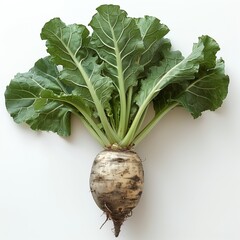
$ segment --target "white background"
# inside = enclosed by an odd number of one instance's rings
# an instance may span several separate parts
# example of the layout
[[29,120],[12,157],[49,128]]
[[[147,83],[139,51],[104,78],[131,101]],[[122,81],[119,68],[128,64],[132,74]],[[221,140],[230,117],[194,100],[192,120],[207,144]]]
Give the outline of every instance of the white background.
[[89,23],[96,7],[104,3],[117,3],[133,17],[141,17],[145,15],[152,15],[161,19],[171,30],[168,36],[172,41],[174,48],[181,50],[185,56],[190,53],[193,44],[201,34],[207,34],[215,38],[222,48],[218,57],[223,57],[226,63],[226,71],[230,77],[229,95],[221,108],[215,112],[206,112],[202,117],[195,120],[182,109],[175,110],[168,114],[145,140],[136,149],[144,161],[145,175],[145,189],[140,204],[133,212],[133,216],[124,223],[119,240],[240,240],[240,123],[240,61],[240,18],[238,0],[203,0],[199,1],[189,0],[105,1],[43,0],[39,1],[27,0],[7,0],[0,3],[0,117],[0,240],[47,240],[114,239],[111,221],[99,229],[105,218],[92,199],[89,189],[88,181],[92,161],[101,148],[76,119],[72,120],[72,136],[65,139],[51,133],[34,132],[27,127],[15,124],[5,109],[4,96],[5,87],[16,73],[27,71],[37,59],[46,55],[44,42],[40,40],[39,34],[44,23],[54,17],[59,17],[68,24],[77,22],[85,24]]

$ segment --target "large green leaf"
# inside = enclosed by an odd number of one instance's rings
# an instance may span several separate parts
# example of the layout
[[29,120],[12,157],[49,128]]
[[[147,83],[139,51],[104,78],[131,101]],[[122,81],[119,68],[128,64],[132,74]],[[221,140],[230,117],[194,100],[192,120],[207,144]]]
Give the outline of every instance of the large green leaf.
[[213,111],[220,107],[227,94],[227,91],[229,80],[228,76],[224,74],[224,61],[218,61],[216,67],[200,75],[194,82],[190,83],[188,87],[175,99],[178,102],[192,114],[194,118],[199,117],[203,111],[208,110]]
[[[179,84],[181,88],[185,87],[187,82],[195,80],[196,76],[200,74],[202,70],[206,70],[210,67],[216,65],[216,53],[219,48],[215,40],[214,40],[208,36],[202,36],[197,43],[193,45],[192,53],[187,57],[183,59],[181,53],[177,51],[170,51],[168,45],[164,45],[165,49],[162,51],[164,55],[164,59],[156,66],[151,67],[149,75],[144,79],[142,81],[141,87],[135,98],[135,102],[139,107],[139,109],[128,133],[122,143],[125,144],[130,141],[133,141],[137,134],[137,130],[140,129],[142,117],[151,101],[154,101],[154,107],[156,111],[157,118],[162,111],[167,112],[168,105],[172,98],[175,91],[180,91],[175,85]],[[187,104],[187,100],[185,104],[182,98],[182,105]],[[172,109],[172,104],[168,106]],[[171,88],[172,84],[175,88]],[[164,91],[165,87],[168,90]],[[155,122],[154,118],[153,122]]]
[[89,25],[94,29],[91,40],[90,45],[107,64],[107,72],[115,82],[120,89],[126,92],[130,86],[136,85],[137,75],[142,70],[142,66],[138,64],[138,59],[144,48],[140,31],[134,18],[127,17],[127,13],[119,8],[119,6],[113,5],[103,5],[97,8],[98,13],[94,15]]
[[73,87],[73,90],[79,94],[83,98],[85,98],[90,105],[94,105],[94,110],[101,120],[103,128],[111,141],[115,142],[116,138],[115,134],[109,122],[105,110],[110,108],[109,101],[114,88],[111,79],[101,75],[102,65],[97,63],[97,57],[93,57],[91,52],[86,47],[88,43],[88,35],[89,33],[85,26],[75,24],[66,26],[59,18],[54,18],[44,25],[41,35],[42,39],[47,40],[46,44],[48,52],[50,53],[55,63],[63,66],[63,70],[60,78],[67,84]]
[[176,102],[190,112],[194,118],[199,117],[203,111],[208,110],[214,111],[221,106],[223,101],[227,95],[227,90],[229,82],[229,78],[224,72],[224,64],[223,60],[218,60],[214,68],[206,69],[201,69],[199,73],[194,80],[185,82],[181,84],[174,84],[165,89],[162,94],[157,97],[154,102],[155,109],[158,113],[164,106],[173,102]]
[[5,92],[6,105],[7,109],[13,118],[17,123],[27,123],[33,130],[43,130],[57,132],[59,135],[66,136],[70,134],[70,116],[71,108],[59,102],[42,99],[40,95],[41,92],[46,89],[51,89],[56,94],[58,94],[65,91],[65,90],[61,84],[59,84],[58,77],[59,74],[55,64],[52,63],[48,57],[39,60],[29,72],[21,74],[17,74],[13,80],[10,83]]
[[169,51],[171,50],[166,48],[164,52],[164,59],[161,61],[159,66],[154,66],[149,70],[151,70],[149,75],[146,79],[142,80],[142,85],[140,90],[136,98],[136,102],[138,106],[147,105],[162,89],[168,85],[176,82],[179,83],[189,80],[195,79],[195,75],[199,72],[200,66],[203,68],[209,66],[214,66],[216,61],[216,57],[215,55],[217,51],[217,45],[215,41],[211,38],[207,36],[203,36],[199,38],[198,43],[194,44],[192,52],[189,56],[184,59],[179,51]]
[[85,26],[78,24],[73,24],[68,26],[63,22],[62,22],[60,18],[54,18],[45,24],[41,32],[41,38],[48,41],[46,42],[47,50],[52,57],[52,59],[55,63],[71,69],[76,69],[76,63],[80,61],[87,54],[86,51],[85,46],[88,42],[88,38],[89,32]]
[[228,91],[229,77],[225,75],[224,62],[222,59],[216,61],[216,55],[219,49],[219,45],[213,39],[208,36],[203,36],[199,38],[199,42],[193,46],[193,53],[198,49],[199,44],[202,44],[204,47],[202,51],[202,56],[197,63],[198,67],[197,71],[194,75],[194,79],[183,79],[180,81],[170,81],[169,85],[159,93],[159,94],[154,100],[154,107],[157,113],[159,112],[168,105],[174,102],[183,107],[191,113],[194,118],[199,117],[203,111],[208,110],[215,110],[222,105],[222,103],[226,96]]
[[93,31],[89,46],[98,54],[105,64],[104,73],[109,76],[113,80],[116,87],[114,94],[119,97],[113,100],[120,107],[120,111],[116,111],[115,107],[112,108],[112,114],[114,117],[114,125],[118,128],[117,131],[120,138],[124,136],[127,130],[130,112],[130,108],[132,103],[131,99],[132,89],[133,86],[137,85],[138,74],[143,71],[143,67],[139,63],[139,58],[144,49],[144,47],[140,31],[136,23],[135,19],[128,17],[126,12],[116,5],[103,5],[97,8],[97,12],[93,17],[89,25],[92,27]]

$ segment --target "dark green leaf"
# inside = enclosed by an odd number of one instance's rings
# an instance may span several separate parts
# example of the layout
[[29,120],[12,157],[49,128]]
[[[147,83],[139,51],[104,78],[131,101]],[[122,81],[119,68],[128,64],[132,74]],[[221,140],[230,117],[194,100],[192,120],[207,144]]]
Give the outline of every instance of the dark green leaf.
[[[207,36],[201,36],[198,43],[194,44],[192,52],[187,58],[183,59],[181,53],[177,51],[171,51],[166,49],[164,52],[164,59],[161,61],[159,66],[154,66],[150,69],[151,71],[148,77],[142,81],[142,85],[140,90],[136,98],[136,102],[140,107],[146,99],[150,99],[147,101],[150,101],[164,88],[168,85],[174,83],[183,83],[187,80],[191,80],[195,79],[196,74],[200,71],[200,67],[205,68],[216,64],[216,42],[211,38]],[[210,54],[210,52],[214,54]]]
[[58,102],[42,99],[40,95],[41,91],[45,89],[50,89],[57,94],[64,91],[57,78],[58,76],[58,72],[56,66],[47,58],[43,59],[40,59],[29,72],[21,74],[17,74],[5,91],[6,107],[11,115],[17,123],[27,123],[33,130],[43,130],[57,132],[59,135],[66,136],[70,134],[70,114],[71,108],[65,106]]
[[[88,77],[88,81],[91,82],[93,89],[94,93],[99,99],[102,106],[106,109],[110,109],[109,101],[111,100],[114,88],[112,80],[108,77],[101,74],[103,68],[103,64],[97,64],[97,58],[89,56],[87,59],[82,61],[81,64],[86,73]],[[85,101],[85,105],[92,109],[93,114],[97,111],[94,101],[87,85],[82,76],[80,71],[77,69],[73,70],[69,69],[64,69],[61,73],[60,79],[68,86],[72,87],[72,95],[78,95]]]
[[221,106],[223,101],[227,95],[227,91],[229,80],[228,76],[224,72],[224,62],[220,60],[214,68],[201,73],[194,81],[189,82],[183,90],[175,96],[173,96],[173,100],[178,102],[182,106],[186,109],[192,114],[194,118],[199,117],[203,111],[208,110],[214,111]]
[[85,26],[75,24],[66,26],[58,17],[50,21],[43,27],[41,37],[47,40],[47,44],[48,52],[53,56],[53,60],[58,64],[60,64],[64,67],[60,75],[61,81],[71,89],[71,94],[78,95],[87,102],[85,104],[92,108],[92,111],[96,113],[97,110],[92,96],[97,96],[102,107],[109,109],[110,107],[109,102],[114,87],[110,78],[102,75],[103,64],[98,64],[98,57],[92,55],[93,53],[87,50],[86,46],[88,42],[88,31]]
[[[150,72],[146,79],[143,79],[141,83],[141,87],[135,98],[135,102],[136,102],[138,106],[141,106],[148,97],[150,102],[168,82],[169,81],[174,81],[179,78],[181,78],[181,69],[184,71],[185,68],[180,68],[174,69],[174,73],[170,73],[168,77],[166,74],[170,71],[172,71],[173,67],[174,67],[183,60],[183,58],[182,54],[178,51],[167,51],[165,54],[165,58],[161,62],[160,66],[155,66],[151,67]],[[191,70],[194,71],[191,75],[187,76],[187,74],[190,74],[190,70],[183,78],[186,76],[186,78],[190,76],[190,78],[192,78],[195,71],[195,67]]]
[[138,65],[138,60],[144,48],[140,31],[136,23],[135,19],[127,17],[127,13],[119,8],[119,6],[113,5],[103,5],[97,8],[98,13],[94,15],[90,24],[94,31],[93,32],[90,44],[91,48],[94,49],[105,62],[107,66],[106,70],[108,73],[118,86],[124,82],[124,90],[127,91],[130,86],[136,85],[137,76],[139,72],[143,70],[142,66]]
[[51,54],[53,61],[57,64],[62,65],[68,68],[72,69],[76,69],[76,61],[80,61],[86,55],[86,51],[85,46],[88,42],[88,38],[89,32],[86,27],[82,25],[74,24],[68,26],[64,23],[58,18],[54,18],[45,24],[43,28],[41,33],[41,37],[43,40],[47,40],[46,47],[47,45],[47,51]]
[[194,75],[194,79],[183,79],[180,81],[176,81],[170,82],[170,84],[163,89],[154,100],[154,107],[156,112],[158,112],[172,102],[176,102],[190,112],[194,118],[199,117],[203,111],[208,110],[214,111],[221,106],[223,101],[227,95],[229,79],[224,70],[224,60],[216,60],[216,54],[219,49],[219,47],[215,41],[211,38],[207,36],[202,36],[199,40],[198,44],[194,44],[193,52],[197,50],[200,43],[203,43],[204,49],[203,47],[202,56],[199,60],[197,71]]
[[139,61],[141,65],[146,66],[146,65],[150,65],[156,62],[155,58],[157,58],[159,62],[160,61],[159,50],[161,50],[161,46],[163,43],[163,38],[169,31],[168,27],[160,22],[160,20],[154,17],[150,16],[145,16],[144,18],[140,18],[136,19],[137,24],[140,30],[142,39],[144,44],[144,49],[145,49],[141,56]]

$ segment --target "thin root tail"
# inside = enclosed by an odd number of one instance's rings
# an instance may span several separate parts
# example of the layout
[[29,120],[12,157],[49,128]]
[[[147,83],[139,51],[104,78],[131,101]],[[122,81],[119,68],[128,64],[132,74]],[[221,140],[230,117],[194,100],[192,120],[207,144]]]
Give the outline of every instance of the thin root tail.
[[114,227],[114,231],[115,237],[118,237],[121,229],[121,227],[123,223],[123,221],[121,220],[113,220]]

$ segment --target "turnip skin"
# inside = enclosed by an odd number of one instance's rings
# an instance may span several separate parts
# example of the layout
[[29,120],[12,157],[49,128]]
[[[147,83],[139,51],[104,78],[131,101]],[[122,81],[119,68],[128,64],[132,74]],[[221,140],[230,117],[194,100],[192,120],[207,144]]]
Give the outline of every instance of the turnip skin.
[[144,174],[142,162],[138,155],[134,151],[126,150],[104,150],[97,155],[93,163],[90,178],[90,187],[92,195],[98,207],[106,213],[107,219],[111,219],[113,221],[115,232],[116,238],[119,234],[121,226],[127,217],[131,216],[132,211],[137,205],[142,195],[144,179]]

